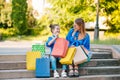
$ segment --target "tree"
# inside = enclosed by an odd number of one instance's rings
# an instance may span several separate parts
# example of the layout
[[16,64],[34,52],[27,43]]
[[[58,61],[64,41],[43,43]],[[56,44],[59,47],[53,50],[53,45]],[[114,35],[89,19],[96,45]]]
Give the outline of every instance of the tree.
[[12,12],[11,16],[13,25],[13,27],[15,27],[18,33],[18,34],[22,35],[26,33],[27,31],[27,17],[26,19],[27,5],[26,0],[12,0]]
[[120,0],[102,0],[101,2],[101,6],[100,4],[101,8],[100,6],[101,10],[103,11],[102,15],[106,16],[107,20],[106,21],[107,24],[110,28],[109,32],[113,32],[116,33],[120,32],[120,23],[119,25],[120,21],[119,18],[120,20],[120,7],[119,3],[120,5]]
[[51,22],[58,23],[62,26],[63,29],[64,27],[69,29],[72,25],[75,18],[82,17],[86,22],[91,21],[93,21],[95,18],[95,7],[93,1],[94,0],[68,0],[70,1],[66,0],[48,0],[48,3],[49,1],[52,5],[52,9],[51,7],[50,12],[51,20],[54,20]]
[[[76,18],[81,17],[86,21],[84,22],[94,21],[95,19],[95,14],[96,14],[95,10],[95,6],[93,2],[95,0],[68,0],[70,1],[66,0],[47,0],[48,3],[50,3],[52,7],[50,8],[46,8],[45,13],[39,21],[39,23],[42,27],[47,28],[45,27],[50,25],[48,24],[54,23],[52,24],[56,23],[54,24],[59,24],[61,28],[61,33],[66,34],[67,34],[68,30],[73,26],[73,23]],[[48,33],[47,31],[46,35]]]
[[[74,19],[78,17],[82,17],[85,21],[86,22],[94,21],[93,22],[96,20],[96,7],[94,1],[95,0],[68,0],[70,1],[66,0],[47,0],[52,6],[52,8],[47,9],[47,14],[48,12],[47,16],[48,16],[47,20],[44,20],[50,23],[59,23],[63,30],[66,28],[68,29],[73,26],[72,25],[74,20]],[[100,0],[100,6],[99,10],[100,10],[99,16],[103,16],[107,18],[106,22],[103,22],[108,26],[110,27],[109,31],[112,32],[120,32],[120,24],[119,26],[120,20],[119,21],[120,15],[120,0]],[[48,25],[47,23],[46,25]]]
[[3,0],[0,0],[0,27],[2,27],[6,29],[9,27],[12,27],[12,23],[11,18],[10,16],[12,11],[11,4],[12,3],[7,3]]

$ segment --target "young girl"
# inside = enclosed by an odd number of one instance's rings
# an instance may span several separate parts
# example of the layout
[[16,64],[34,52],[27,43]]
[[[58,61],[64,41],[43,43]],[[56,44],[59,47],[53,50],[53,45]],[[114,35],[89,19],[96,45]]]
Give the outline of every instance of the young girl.
[[[49,26],[51,28],[52,36],[48,37],[48,39],[46,43],[46,46],[50,48],[51,50],[51,52],[49,53],[51,53],[54,46],[54,44],[56,40],[59,36],[60,30],[60,28],[58,24],[54,24]],[[52,75],[56,78],[60,77],[56,69],[57,69],[56,66],[56,61],[57,59],[60,60],[60,58],[56,57],[58,58],[55,57],[51,55],[50,54],[50,59],[52,67],[52,70],[54,70],[54,75]],[[66,65],[62,65],[62,70],[61,77],[67,77],[67,75],[65,71],[66,69]]]

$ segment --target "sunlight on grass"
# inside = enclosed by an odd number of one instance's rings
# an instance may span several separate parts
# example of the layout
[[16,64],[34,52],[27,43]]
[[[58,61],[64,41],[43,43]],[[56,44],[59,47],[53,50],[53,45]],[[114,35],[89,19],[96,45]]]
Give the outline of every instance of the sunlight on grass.
[[93,41],[92,39],[91,44],[100,44],[113,45],[120,45],[120,39],[114,38],[108,38],[104,40]]
[[[40,34],[42,35],[32,36],[19,36],[13,37],[9,37],[6,39],[4,40],[18,41],[24,40],[31,41],[41,41],[45,42],[48,38],[48,37],[52,35],[53,34],[49,31],[51,30],[46,30],[46,34],[44,30],[43,33]],[[101,39],[97,41],[91,40],[91,44],[102,44],[111,45],[115,44],[116,45],[120,45],[120,33],[112,34],[114,33],[105,33],[104,39],[103,37],[101,41]],[[66,29],[65,31],[61,31],[60,35],[59,36],[63,38],[65,38],[67,34],[67,33]]]
[[114,45],[112,44],[116,45],[120,45],[120,33],[105,33],[105,34],[102,40],[98,40],[98,41],[91,40],[91,44],[101,44]]
[[[33,41],[44,41],[45,42],[48,38],[49,37],[52,35],[51,33],[47,35],[43,35],[33,36],[23,36],[11,37],[10,37],[5,40],[18,41],[24,40]],[[65,34],[61,34],[59,35],[61,38],[65,38],[66,37]]]

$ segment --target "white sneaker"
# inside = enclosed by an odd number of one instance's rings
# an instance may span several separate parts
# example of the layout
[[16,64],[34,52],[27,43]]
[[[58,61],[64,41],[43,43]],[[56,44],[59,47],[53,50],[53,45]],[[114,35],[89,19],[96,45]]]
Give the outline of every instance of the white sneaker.
[[54,78],[59,78],[59,74],[56,72],[54,72]]
[[61,74],[61,78],[62,76],[63,78],[67,77],[67,73],[66,72],[62,72]]

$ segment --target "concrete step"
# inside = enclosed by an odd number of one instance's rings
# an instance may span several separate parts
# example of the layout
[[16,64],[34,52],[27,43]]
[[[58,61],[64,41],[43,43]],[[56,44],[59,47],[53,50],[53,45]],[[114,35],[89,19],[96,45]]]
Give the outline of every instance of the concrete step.
[[34,71],[20,70],[0,70],[0,79],[4,79],[17,78],[34,78],[35,76],[35,72]]
[[98,48],[91,48],[91,51],[94,52],[112,52],[112,50],[110,49]]
[[106,66],[119,66],[120,64],[120,60],[118,59],[91,59],[91,61],[83,64],[79,66],[84,67],[93,67]]
[[[120,60],[116,59],[91,59],[91,61],[87,63],[83,64],[85,65],[81,65],[79,66],[86,67],[92,67],[105,66],[119,66],[120,64]],[[0,70],[4,70],[17,69],[26,69],[26,61],[3,61],[1,62],[0,63]],[[61,64],[59,62],[57,67],[60,68],[61,68]]]
[[26,61],[3,61],[1,62],[0,63],[0,70],[7,70],[20,69],[26,69]]
[[[14,54],[0,54],[0,61],[26,61],[26,54],[18,54],[12,53]],[[112,58],[112,54],[108,52],[92,52],[93,54],[92,59],[108,59]]]
[[120,74],[120,66],[109,66],[107,67],[81,67],[80,70],[79,70],[81,75],[100,75],[113,74]]
[[92,54],[92,59],[111,59],[112,57],[112,52],[92,52],[93,56]]
[[120,80],[120,74],[115,74],[109,75],[105,74],[107,75],[93,75],[83,76],[70,78],[69,77],[65,78],[60,78],[62,77],[58,78],[52,78],[54,77],[46,78],[23,78],[9,79],[3,79],[6,80]]
[[14,54],[12,54],[8,55],[10,54],[4,55],[6,54],[0,54],[0,61],[25,61],[26,59],[26,55],[18,54],[20,55],[16,54],[18,55]]
[[[109,75],[116,74],[120,74],[120,66],[114,66],[110,67],[84,67],[80,69],[80,74],[81,76],[92,75],[107,75],[105,74]],[[33,71],[28,71],[24,69],[25,70],[0,70],[0,79],[4,79],[17,78],[35,78],[35,72]],[[57,70],[60,72],[61,70],[62,69]],[[54,75],[52,73],[51,71],[51,75]]]

